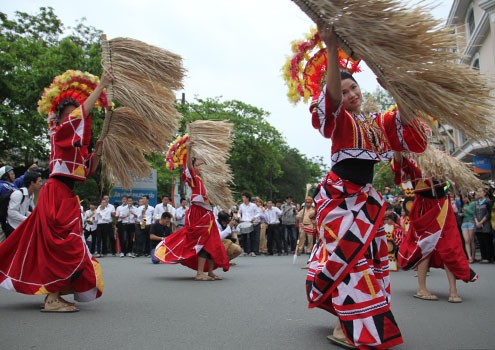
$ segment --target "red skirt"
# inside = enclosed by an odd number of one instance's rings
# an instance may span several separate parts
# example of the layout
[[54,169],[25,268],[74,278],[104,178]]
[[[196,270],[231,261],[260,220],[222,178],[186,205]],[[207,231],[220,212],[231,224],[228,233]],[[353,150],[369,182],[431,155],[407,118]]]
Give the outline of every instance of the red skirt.
[[36,295],[57,292],[64,294],[74,294],[75,300],[84,302],[93,300],[101,296],[103,291],[103,282],[99,263],[90,253],[84,240],[80,205],[77,197],[68,186],[55,178],[50,178],[40,191],[37,205],[32,213],[0,246],[0,286],[10,290],[25,294]]
[[[224,271],[228,270],[230,266],[224,246],[221,240],[219,232],[213,212],[197,205],[193,204],[188,210],[186,214],[184,227],[166,238],[158,244],[155,250],[155,258],[167,264],[175,264],[179,263],[196,271],[198,267],[198,254],[202,249],[209,253],[214,264],[214,269],[222,267]],[[205,265],[204,271],[208,271],[208,261]]]
[[477,280],[478,276],[475,272],[470,269],[467,259],[462,247],[462,243],[457,225],[456,218],[449,198],[432,199],[416,195],[410,214],[410,224],[408,232],[399,249],[398,261],[400,265],[405,271],[414,268],[423,260],[429,258],[429,267],[442,268],[446,265],[456,278],[468,282],[473,282]]

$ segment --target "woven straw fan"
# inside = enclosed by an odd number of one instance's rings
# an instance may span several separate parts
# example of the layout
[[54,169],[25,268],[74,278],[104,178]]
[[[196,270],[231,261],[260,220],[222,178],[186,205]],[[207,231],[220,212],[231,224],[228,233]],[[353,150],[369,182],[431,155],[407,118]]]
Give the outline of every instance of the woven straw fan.
[[493,112],[495,106],[494,99],[490,95],[490,84],[487,79],[466,65],[455,63],[459,56],[452,51],[455,47],[455,37],[449,28],[445,28],[424,9],[417,8],[409,9],[396,0],[293,0],[313,21],[333,24],[337,35],[347,53],[362,58],[375,74],[383,83],[395,100],[406,113],[408,117],[419,115],[424,117],[431,116],[443,123],[449,124],[478,139],[491,139],[495,130]]
[[483,186],[482,182],[473,171],[469,168],[467,164],[430,145],[429,145],[424,153],[413,156],[422,172],[423,177],[428,178],[432,177],[441,180],[446,180],[453,181],[456,188],[464,192],[474,191]]
[[206,191],[208,197],[213,204],[227,210],[233,206],[234,202],[231,190],[229,184],[233,183],[233,176],[228,161],[232,144],[232,124],[226,121],[198,120],[191,123],[187,127],[189,136],[190,152],[189,156],[202,160],[206,163],[201,166],[201,175]]
[[102,51],[102,65],[106,70],[111,69],[113,78],[112,83],[107,89],[107,97],[123,106],[107,113],[100,138],[103,142],[102,147],[102,157],[106,175],[112,183],[119,182],[128,189],[132,184],[132,177],[141,178],[146,176],[150,173],[151,169],[144,156],[152,152],[162,152],[167,142],[177,131],[181,117],[175,107],[175,95],[172,90],[181,89],[184,72],[181,57],[170,52],[133,39],[123,38],[116,38],[108,41],[105,35],[101,37]]

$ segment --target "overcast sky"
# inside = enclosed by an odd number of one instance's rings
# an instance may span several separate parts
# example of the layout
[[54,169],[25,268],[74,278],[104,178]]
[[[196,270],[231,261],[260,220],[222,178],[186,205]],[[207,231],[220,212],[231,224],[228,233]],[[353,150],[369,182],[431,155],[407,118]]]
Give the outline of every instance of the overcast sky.
[[[330,141],[323,138],[311,126],[307,105],[301,104],[293,106],[286,97],[286,90],[280,70],[290,52],[290,41],[302,38],[312,25],[308,17],[290,0],[184,0],[177,1],[163,0],[113,0],[99,1],[89,0],[76,2],[60,0],[24,1],[6,1],[0,6],[0,11],[12,16],[16,10],[34,14],[42,6],[51,6],[65,26],[73,26],[79,18],[86,17],[86,24],[101,30],[110,38],[119,37],[131,37],[170,50],[182,56],[187,73],[184,90],[176,94],[185,92],[188,102],[195,98],[220,97],[224,100],[236,99],[263,109],[270,113],[268,121],[281,132],[290,146],[296,148],[309,157],[322,156],[326,163],[330,164]],[[371,71],[365,67],[357,77],[362,90],[372,92],[377,85]],[[453,0],[435,1],[438,5],[432,14],[446,20]]]

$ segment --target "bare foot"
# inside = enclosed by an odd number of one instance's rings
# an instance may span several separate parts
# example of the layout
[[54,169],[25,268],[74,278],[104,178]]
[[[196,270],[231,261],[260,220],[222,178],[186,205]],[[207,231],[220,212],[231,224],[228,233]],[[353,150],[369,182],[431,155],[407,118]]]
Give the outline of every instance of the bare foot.
[[211,281],[214,279],[212,278],[211,277],[204,274],[197,274],[194,279],[194,280],[199,281]]
[[223,278],[213,273],[209,273],[208,276],[214,280],[223,280]]
[[457,295],[451,295],[448,300],[449,303],[462,303],[463,301],[464,300]]

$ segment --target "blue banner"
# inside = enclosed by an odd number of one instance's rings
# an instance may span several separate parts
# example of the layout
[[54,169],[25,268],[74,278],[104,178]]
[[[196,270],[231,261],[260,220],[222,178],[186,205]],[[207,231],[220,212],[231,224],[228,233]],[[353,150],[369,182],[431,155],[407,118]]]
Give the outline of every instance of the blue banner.
[[487,173],[491,173],[491,158],[486,156],[475,156],[474,155],[473,160],[474,171],[479,174]]
[[115,203],[121,204],[121,197],[125,195],[126,196],[132,196],[133,202],[137,202],[143,195],[149,195],[149,204],[152,206],[156,206],[157,202],[157,173],[156,169],[153,169],[149,176],[143,179],[134,179],[132,184],[131,189],[124,188],[119,184],[115,184],[110,194],[110,201],[112,204]]

